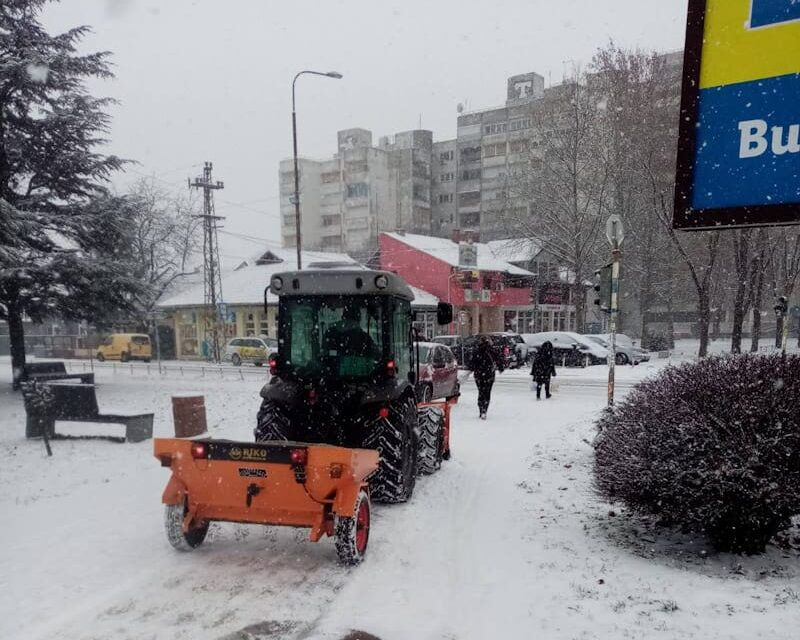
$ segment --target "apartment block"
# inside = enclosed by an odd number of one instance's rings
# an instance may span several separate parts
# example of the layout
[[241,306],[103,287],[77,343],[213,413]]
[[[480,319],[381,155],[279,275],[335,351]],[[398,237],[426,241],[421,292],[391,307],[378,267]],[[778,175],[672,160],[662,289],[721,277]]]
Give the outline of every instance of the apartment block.
[[[332,158],[317,160],[303,158],[299,160],[302,244],[304,248],[331,251],[343,251],[355,256],[366,257],[377,247],[378,234],[382,231],[401,229],[417,233],[431,233],[432,225],[432,156],[434,149],[431,131],[414,130],[380,138],[377,145],[373,144],[372,133],[365,129],[355,128],[337,132],[337,153]],[[296,246],[293,161],[287,158],[280,164],[280,181],[282,240],[285,247]]]

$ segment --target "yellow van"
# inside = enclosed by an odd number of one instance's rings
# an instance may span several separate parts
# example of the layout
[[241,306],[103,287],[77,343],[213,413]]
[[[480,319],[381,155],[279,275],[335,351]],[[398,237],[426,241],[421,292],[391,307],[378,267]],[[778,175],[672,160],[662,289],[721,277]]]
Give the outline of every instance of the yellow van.
[[142,360],[145,362],[150,362],[152,357],[152,349],[149,336],[145,334],[128,334],[118,333],[109,335],[97,349],[96,357],[98,361],[102,362],[106,360],[114,360],[118,359],[122,362],[126,362],[130,360]]

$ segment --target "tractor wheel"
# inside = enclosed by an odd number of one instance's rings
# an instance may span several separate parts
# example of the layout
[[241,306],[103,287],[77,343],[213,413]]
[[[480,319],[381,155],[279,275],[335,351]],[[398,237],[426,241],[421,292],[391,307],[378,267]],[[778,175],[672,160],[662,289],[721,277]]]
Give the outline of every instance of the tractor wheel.
[[368,545],[370,524],[370,501],[366,491],[362,490],[358,494],[352,516],[335,516],[334,527],[335,545],[339,562],[344,565],[357,565],[363,560]]
[[257,425],[254,432],[256,442],[275,441],[275,440],[282,441],[290,440],[290,421],[285,409],[281,404],[268,400],[264,400],[260,409],[257,415]]
[[416,479],[417,455],[417,432],[418,426],[416,405],[410,397],[390,404],[388,418],[380,418],[367,427],[367,434],[363,444],[364,448],[377,450],[380,455],[379,469],[370,480],[371,495],[377,502],[394,503],[407,501],[412,495]]
[[105,357],[103,353],[102,352],[98,352],[96,356],[96,359],[101,363],[105,361]]
[[126,363],[130,360],[130,356],[128,352],[122,351],[120,355],[120,360],[122,363]]
[[165,527],[168,540],[172,547],[180,551],[190,551],[202,544],[208,532],[209,523],[207,522],[184,533],[182,529],[182,525],[186,512],[186,502],[174,505],[165,505]]
[[242,362],[240,355],[236,353],[234,353],[231,360],[233,365],[236,366],[240,366]]
[[420,431],[420,439],[418,457],[418,470],[421,475],[431,475],[441,468],[443,452],[444,426],[444,411],[437,407],[424,407],[418,410],[418,419]]

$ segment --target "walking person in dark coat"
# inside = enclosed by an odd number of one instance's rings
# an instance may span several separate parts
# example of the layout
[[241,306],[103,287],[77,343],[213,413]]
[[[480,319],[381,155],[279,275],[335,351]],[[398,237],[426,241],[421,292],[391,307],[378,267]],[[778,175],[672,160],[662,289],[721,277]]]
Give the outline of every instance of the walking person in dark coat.
[[534,358],[531,371],[531,375],[536,383],[536,390],[537,400],[541,400],[541,388],[544,384],[546,398],[551,398],[550,387],[550,378],[556,376],[553,353],[553,347],[551,341],[545,341],[537,351]]
[[498,360],[493,352],[492,346],[488,338],[484,336],[481,337],[477,348],[472,358],[471,367],[478,390],[478,401],[479,415],[481,419],[486,419],[488,409],[491,397],[491,392],[495,377],[495,369],[503,370],[503,365]]

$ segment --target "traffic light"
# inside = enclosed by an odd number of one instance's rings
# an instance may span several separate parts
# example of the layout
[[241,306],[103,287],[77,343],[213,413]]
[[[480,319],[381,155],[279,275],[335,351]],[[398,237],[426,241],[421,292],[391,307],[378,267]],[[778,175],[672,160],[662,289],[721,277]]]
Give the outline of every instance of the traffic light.
[[612,262],[595,271],[595,285],[594,283],[595,298],[594,302],[603,311],[609,312],[612,307]]

